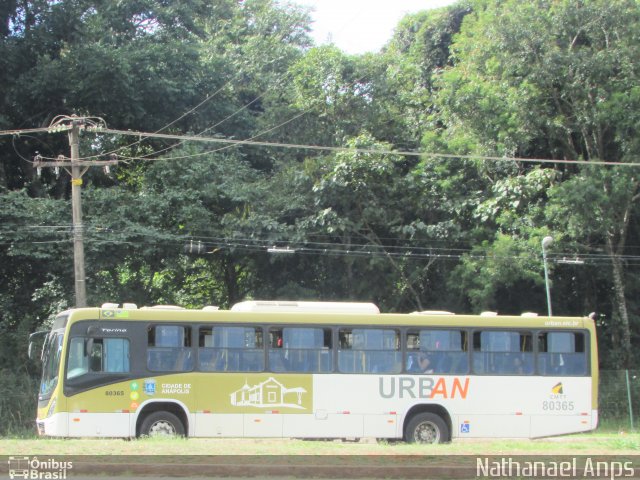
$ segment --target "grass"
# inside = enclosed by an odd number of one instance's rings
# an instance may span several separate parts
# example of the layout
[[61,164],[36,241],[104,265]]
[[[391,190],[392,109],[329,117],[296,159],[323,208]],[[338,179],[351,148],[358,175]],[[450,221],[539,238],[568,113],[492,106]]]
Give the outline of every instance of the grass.
[[299,455],[525,455],[588,455],[592,454],[631,455],[640,455],[640,433],[636,430],[630,432],[617,422],[605,422],[594,432],[541,439],[459,439],[445,445],[415,445],[397,441],[377,441],[373,439],[364,439],[358,442],[322,440],[280,439],[194,438],[147,438],[131,440],[115,439],[71,439],[39,438],[31,430],[0,438],[0,455],[79,455]]
[[607,455],[640,455],[640,433],[624,433],[600,432],[543,439],[527,440],[515,439],[483,440],[465,439],[442,445],[413,445],[400,442],[377,442],[372,439],[355,442],[327,441],[309,441],[294,439],[166,439],[160,438],[131,440],[113,439],[61,439],[39,438],[0,438],[0,455],[220,455],[507,455]]
[[67,460],[73,460],[73,474],[97,478],[139,478],[144,476],[169,477],[188,477],[279,478],[418,478],[449,478],[452,471],[456,476],[450,478],[477,478],[476,461],[482,457],[516,457],[548,461],[615,455],[617,459],[640,455],[640,433],[599,432],[535,440],[479,440],[465,439],[442,445],[419,445],[368,439],[358,442],[326,441],[308,441],[296,439],[222,439],[147,438],[135,440],[101,439],[0,438],[0,456],[23,456],[48,458],[68,455]]

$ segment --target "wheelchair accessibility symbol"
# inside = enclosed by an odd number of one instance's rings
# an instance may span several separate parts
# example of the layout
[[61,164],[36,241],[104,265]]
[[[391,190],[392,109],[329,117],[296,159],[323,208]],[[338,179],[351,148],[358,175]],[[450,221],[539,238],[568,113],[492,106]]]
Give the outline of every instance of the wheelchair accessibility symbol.
[[470,433],[470,424],[467,420],[460,425],[460,433]]

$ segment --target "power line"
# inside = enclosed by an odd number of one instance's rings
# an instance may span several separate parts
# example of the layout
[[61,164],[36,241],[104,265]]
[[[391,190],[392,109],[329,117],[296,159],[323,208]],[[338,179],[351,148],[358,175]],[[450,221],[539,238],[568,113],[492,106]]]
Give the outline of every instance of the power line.
[[[253,140],[268,133],[292,122],[301,117],[310,111],[312,107],[310,107],[305,110],[297,114],[285,121],[273,127],[251,136],[248,140]],[[267,90],[251,101],[225,118],[214,125],[209,127],[197,134],[199,136],[221,124],[234,116],[241,111],[247,108],[254,102],[265,95],[270,90]],[[227,146],[204,152],[196,153],[198,154],[183,155],[178,157],[174,156],[170,159],[181,159],[192,158],[218,152],[233,147],[234,145]],[[149,157],[174,148],[184,143],[184,140],[172,146],[139,157],[139,159],[145,159],[156,160]],[[352,87],[366,79],[366,75],[351,82],[347,87]],[[267,65],[284,58],[280,57],[267,62]],[[199,105],[192,110],[193,111],[201,105]],[[142,142],[141,139],[137,144]],[[285,75],[289,75],[288,71]],[[132,160],[137,158],[132,158]]]
[[[195,106],[153,133],[159,133],[191,114],[210,101],[232,84],[235,79],[244,73],[241,68],[226,83],[212,94],[208,96]],[[252,104],[268,93],[268,89],[247,103],[212,126],[206,128],[196,135],[201,135],[215,128],[249,107]],[[104,156],[117,154],[125,149],[129,148],[142,143],[145,139],[140,140],[104,153],[89,156],[78,159],[82,161],[97,159]],[[119,156],[126,161],[146,158],[175,148],[185,143],[181,141],[176,144],[170,146],[144,155],[141,157],[127,157],[120,154]],[[266,62],[265,66],[276,62],[284,57],[278,57]],[[275,128],[295,120],[296,116]],[[56,159],[41,157],[51,161]],[[259,136],[267,132],[262,132]],[[288,71],[285,75],[289,75]]]
[[[198,153],[186,155],[168,157],[166,158],[148,158],[148,160],[182,160],[211,154],[215,153],[238,146],[239,145],[226,145],[226,146]],[[309,110],[306,110],[275,126],[256,134],[248,139],[244,141],[245,143],[253,140],[259,137],[290,123],[306,114]]]
[[[194,135],[163,134],[158,132],[146,132],[96,127],[90,127],[86,130],[96,133],[107,133],[128,136],[137,136],[142,138],[137,144],[145,139],[152,138],[175,140],[182,144],[188,142],[221,143],[228,146],[216,150],[180,157],[149,158],[149,155],[165,151],[176,146],[167,148],[139,157],[133,157],[119,156],[123,160],[172,160],[188,158],[205,155],[233,146],[254,146],[299,149],[334,152],[338,152],[421,157],[430,157],[444,159],[500,161],[542,164],[561,164],[594,166],[640,167],[640,162],[620,162],[601,160],[584,160],[533,158],[502,156],[503,157],[485,155],[455,154],[432,152],[422,152],[399,150],[376,149],[300,144],[277,142],[255,141],[254,139],[287,124],[304,115],[305,111],[278,125],[256,135],[249,139],[241,140],[217,137],[205,137]],[[18,135],[22,133],[52,133],[49,128],[12,130],[0,131],[0,135]],[[101,157],[106,154],[101,154],[78,158],[79,162]]]
[[[221,143],[231,145],[241,145],[303,149],[323,151],[393,155],[421,157],[431,157],[447,159],[457,159],[503,161],[528,163],[551,164],[593,165],[606,166],[623,166],[636,167],[640,166],[640,162],[621,162],[590,160],[590,161],[562,159],[526,158],[518,157],[502,157],[482,155],[454,154],[378,149],[357,148],[301,144],[295,144],[279,142],[272,142],[249,140],[239,140],[216,137],[203,137],[192,135],[181,135],[165,134],[102,128],[93,128],[89,131],[151,138],[158,138],[176,140],[187,142]],[[145,159],[141,157],[133,157],[137,159]],[[171,157],[165,159],[171,160]]]
[[[169,232],[157,230],[153,227],[144,228],[137,225],[128,225],[123,228],[114,229],[100,224],[96,225],[86,222],[81,227],[86,234],[115,235],[162,236],[173,241],[181,242],[187,240],[198,242],[202,244],[226,244],[251,245],[261,248],[266,248],[276,245],[293,249],[301,247],[307,247],[321,250],[327,248],[366,249],[376,248],[386,250],[421,252],[446,252],[450,254],[455,253],[461,257],[468,253],[472,256],[503,258],[523,258],[517,255],[494,255],[474,254],[475,248],[447,247],[427,245],[406,245],[417,240],[398,237],[389,237],[381,239],[399,243],[394,245],[387,243],[345,243],[322,241],[304,240],[248,238],[236,236],[232,237],[224,237],[202,234],[179,235]],[[27,230],[33,230],[33,234],[73,234],[74,224],[47,225],[2,224],[0,228],[0,234],[4,235],[9,234],[20,235],[20,229]],[[569,263],[576,258],[594,260],[609,259],[610,255],[605,253],[571,252],[555,252],[549,254],[550,259]],[[628,260],[640,260],[640,255],[624,254],[617,257]],[[442,243],[438,240],[428,240],[433,243]]]
[[[145,139],[152,138],[175,140],[182,143],[189,142],[219,143],[231,146],[238,146],[245,145],[250,146],[273,147],[322,151],[408,156],[419,157],[431,157],[445,159],[458,159],[519,162],[523,163],[588,165],[630,167],[640,167],[640,162],[620,162],[596,160],[548,159],[543,158],[503,157],[483,155],[454,154],[431,152],[421,152],[397,150],[359,148],[286,143],[280,142],[253,141],[257,137],[282,126],[300,117],[307,112],[303,112],[276,126],[249,139],[241,140],[217,137],[204,137],[196,135],[187,135],[167,134],[105,128],[101,127],[88,127],[87,130],[96,133],[105,133],[129,136],[137,136]],[[186,158],[211,153],[215,151],[182,157],[169,157],[157,159],[151,159],[146,155],[142,157],[121,157],[127,160],[168,160]],[[49,132],[51,130],[46,129],[28,129],[22,130],[0,131],[0,135],[16,134],[16,132],[31,133]],[[97,158],[104,154],[78,159],[83,160]]]
[[[468,252],[474,251],[477,247],[463,247],[436,246],[432,244],[441,244],[450,241],[442,239],[422,239],[398,237],[379,237],[379,241],[386,241],[398,243],[394,245],[387,243],[340,243],[333,241],[322,241],[313,239],[334,238],[329,234],[316,234],[306,235],[300,240],[285,238],[289,232],[282,230],[283,238],[277,240],[238,236],[228,237],[222,237],[202,232],[178,235],[170,232],[159,231],[153,226],[144,226],[137,224],[131,224],[115,227],[106,226],[102,223],[93,224],[89,221],[82,224],[83,230],[88,233],[111,234],[145,234],[150,232],[154,234],[165,235],[182,240],[186,238],[202,242],[210,242],[223,241],[252,242],[258,244],[270,245],[283,242],[292,245],[302,244],[320,247],[341,245],[357,248],[378,245],[382,248],[389,248],[402,249]],[[44,225],[39,224],[4,223],[0,227],[0,233],[10,233],[18,235],[21,230],[34,230],[34,234],[44,230],[50,230],[42,233],[71,233],[74,227],[73,223]],[[555,252],[549,253],[550,257],[560,257],[570,259],[577,257],[582,258],[610,258],[610,254],[597,252],[604,249],[604,245],[592,245],[589,249],[595,253],[584,251]],[[632,250],[640,248],[640,245],[627,245],[624,250]],[[640,258],[640,255],[632,255],[628,254],[620,256],[626,258]],[[427,242],[431,245],[415,245],[415,242]]]
[[[212,94],[208,96],[194,107],[190,109],[183,114],[154,132],[157,134],[168,128],[182,119],[191,114],[210,101],[231,84],[235,78],[242,74],[242,70],[239,70],[235,76]],[[47,127],[27,129],[22,129],[4,130],[0,131],[0,136],[10,136],[17,137],[25,135],[29,133],[57,133],[61,131],[71,129],[60,125],[56,127]],[[220,125],[247,108],[266,94],[268,92],[264,92],[212,126],[208,127],[197,135],[200,135]],[[139,140],[108,152],[79,158],[80,161],[86,161],[114,154],[128,148],[130,148],[143,142],[143,138]],[[182,141],[177,144],[145,155],[138,158],[143,158],[160,153],[175,148],[185,142]],[[14,149],[19,156],[27,162],[34,163],[19,154],[14,143]],[[41,159],[55,161],[57,158],[46,157],[42,156]],[[57,119],[64,118],[64,116],[58,116],[52,121],[52,125]],[[279,59],[275,59],[267,63],[272,63]],[[129,158],[136,159],[139,157]]]
[[[226,117],[222,120],[200,132],[198,135],[202,135],[202,134],[215,128],[246,109],[251,105],[264,96],[266,92],[264,92]],[[174,149],[186,143],[186,141],[182,141],[165,148],[149,153],[137,158],[138,159],[147,159],[152,160],[149,157]],[[185,158],[192,157],[191,156],[171,157],[172,159]],[[200,153],[192,156],[199,156],[204,154]],[[206,152],[207,154],[213,152]]]
[[[241,251],[256,253],[278,253],[284,251],[304,255],[322,255],[346,257],[387,257],[411,259],[422,259],[459,260],[463,259],[493,261],[529,261],[538,257],[537,253],[523,252],[519,255],[496,255],[489,253],[474,253],[474,249],[403,246],[405,245],[351,244],[299,241],[276,241],[264,239],[251,239],[216,237],[192,237],[164,232],[160,232],[160,239],[157,232],[132,230],[128,229],[116,232],[102,227],[93,227],[88,229],[85,242],[90,245],[116,245],[145,246],[162,245],[186,247],[187,253],[216,253],[222,250]],[[571,252],[560,252],[549,255],[549,262],[559,265],[567,263],[567,259],[578,258],[581,264],[596,266],[610,264],[610,256],[603,254],[578,254]],[[53,231],[53,234],[66,233],[70,238],[54,240],[29,240],[19,239],[21,244],[68,243],[72,238],[72,232]],[[627,266],[640,266],[640,255],[620,255],[617,257],[626,262]],[[0,245],[13,245],[6,235],[0,235]],[[122,236],[151,237],[150,240],[141,240],[123,239]],[[92,236],[91,233],[99,233],[99,237]],[[117,238],[108,238],[113,235]]]
[[[282,127],[296,120],[311,111],[312,107],[310,107],[296,114],[290,118],[272,127],[253,135],[243,141],[246,143]],[[169,157],[173,160],[192,158],[206,155],[227,149],[232,148],[237,145],[229,145],[215,149],[193,154]],[[182,141],[177,144],[168,148],[147,154],[139,158],[153,160],[161,160],[164,158],[147,158],[156,154],[173,148],[184,143],[186,143]],[[198,136],[222,123],[236,114],[237,112],[246,108],[257,99],[256,98],[243,107],[226,118],[217,124],[199,133]],[[344,88],[352,88],[366,79],[365,75],[348,83]],[[260,98],[267,93],[265,90],[258,98]]]
[[[96,165],[87,161],[109,155],[140,143],[149,138],[176,140],[177,144],[137,157],[120,156],[120,160],[173,160],[190,158],[205,155],[236,146],[256,146],[314,150],[319,151],[360,153],[455,159],[482,160],[545,164],[560,164],[610,166],[626,166],[631,167],[640,166],[640,162],[620,162],[601,160],[587,160],[532,158],[480,155],[442,153],[344,147],[259,141],[255,141],[256,138],[292,122],[307,113],[308,109],[273,127],[244,140],[240,140],[218,137],[203,137],[202,133],[209,131],[245,109],[267,93],[264,92],[214,125],[195,135],[162,134],[160,132],[190,114],[209,101],[230,84],[231,80],[213,94],[176,119],[155,132],[150,133],[138,131],[111,129],[101,126],[106,124],[103,119],[86,129],[95,133],[107,133],[128,136],[136,136],[140,138],[138,141],[106,153],[79,158],[76,160],[91,165]],[[226,146],[210,151],[188,155],[175,157],[150,158],[150,157],[177,147],[187,142],[202,142],[226,144]],[[29,133],[53,132],[70,129],[59,122],[56,127],[0,131],[0,135],[17,135]],[[59,159],[40,157],[45,160],[55,161]],[[360,78],[354,81],[352,85],[364,79]]]

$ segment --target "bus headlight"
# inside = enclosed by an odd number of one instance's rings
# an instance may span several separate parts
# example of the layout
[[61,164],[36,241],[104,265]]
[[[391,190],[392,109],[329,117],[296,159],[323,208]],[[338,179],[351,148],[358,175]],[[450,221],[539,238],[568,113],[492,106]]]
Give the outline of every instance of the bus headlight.
[[48,418],[52,416],[54,412],[56,405],[57,398],[54,397],[52,401],[48,410],[46,418]]

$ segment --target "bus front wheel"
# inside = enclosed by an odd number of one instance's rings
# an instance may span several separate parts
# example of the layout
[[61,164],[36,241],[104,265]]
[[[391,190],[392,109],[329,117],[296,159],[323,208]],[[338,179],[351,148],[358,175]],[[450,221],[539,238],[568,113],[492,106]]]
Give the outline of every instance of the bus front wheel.
[[184,436],[185,433],[184,426],[178,417],[170,412],[159,411],[150,414],[143,420],[140,430],[140,435],[144,436],[155,437],[167,436],[171,437],[176,436]]
[[426,412],[415,415],[407,425],[405,435],[405,440],[410,443],[433,444],[447,442],[449,437],[448,427],[441,417],[433,413]]

